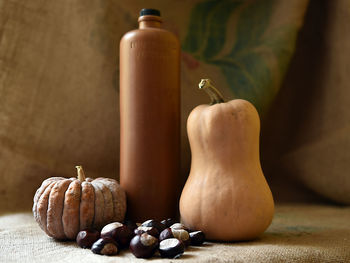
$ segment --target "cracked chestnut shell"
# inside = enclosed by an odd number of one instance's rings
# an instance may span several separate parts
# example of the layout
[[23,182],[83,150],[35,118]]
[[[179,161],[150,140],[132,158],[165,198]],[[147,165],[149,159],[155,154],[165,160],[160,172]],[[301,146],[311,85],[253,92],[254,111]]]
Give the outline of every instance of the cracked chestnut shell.
[[153,256],[156,251],[158,247],[158,239],[153,236],[146,233],[144,233],[140,235],[137,235],[131,240],[130,245],[130,249],[134,256],[138,258],[149,258]]
[[118,245],[114,239],[107,237],[103,238],[101,238],[96,241],[92,246],[91,248],[92,252],[96,254],[107,255],[114,255],[118,254],[119,250]]

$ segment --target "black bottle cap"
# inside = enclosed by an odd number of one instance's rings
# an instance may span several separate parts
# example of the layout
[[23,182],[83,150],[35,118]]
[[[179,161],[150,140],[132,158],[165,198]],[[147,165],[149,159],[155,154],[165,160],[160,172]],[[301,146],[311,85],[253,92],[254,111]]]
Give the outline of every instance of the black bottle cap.
[[151,9],[145,8],[140,11],[140,16],[148,15],[161,16],[160,13],[160,11],[156,9]]

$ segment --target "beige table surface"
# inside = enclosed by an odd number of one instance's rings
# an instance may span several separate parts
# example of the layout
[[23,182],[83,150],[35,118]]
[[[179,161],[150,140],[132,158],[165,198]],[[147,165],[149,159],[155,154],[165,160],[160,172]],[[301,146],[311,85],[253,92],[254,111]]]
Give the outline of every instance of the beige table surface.
[[[201,247],[189,247],[180,259],[163,259],[158,256],[148,261],[155,262],[277,262],[350,262],[350,207],[343,207],[324,205],[286,204],[277,206],[273,222],[266,232],[257,240],[249,242],[223,243],[215,243],[207,242]],[[90,250],[80,248],[73,242],[59,242],[47,236],[36,224],[31,213],[4,214],[0,218],[0,262],[92,262],[147,262],[143,259],[136,259],[130,252],[125,251],[116,256],[102,256],[93,254]]]

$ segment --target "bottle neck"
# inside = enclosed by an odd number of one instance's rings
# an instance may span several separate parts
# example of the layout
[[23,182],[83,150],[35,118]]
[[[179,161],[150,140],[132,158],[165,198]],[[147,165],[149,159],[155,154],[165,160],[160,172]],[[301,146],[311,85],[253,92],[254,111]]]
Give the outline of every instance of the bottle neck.
[[140,16],[138,19],[139,25],[139,29],[150,28],[161,28],[161,25],[162,21],[161,17],[152,15],[143,15],[145,16]]

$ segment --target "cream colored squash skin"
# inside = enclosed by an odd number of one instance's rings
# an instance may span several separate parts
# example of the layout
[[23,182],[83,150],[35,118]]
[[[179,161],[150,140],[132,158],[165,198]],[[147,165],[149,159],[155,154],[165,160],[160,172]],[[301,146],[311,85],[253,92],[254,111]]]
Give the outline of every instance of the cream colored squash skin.
[[210,84],[210,80],[204,79],[199,85],[202,89],[206,90],[212,99],[212,105],[201,105],[196,107],[189,116],[187,123],[187,129],[192,155],[191,170],[180,199],[180,210],[181,220],[188,228],[202,230],[209,240],[228,241],[250,240],[255,238],[265,231],[272,221],[274,210],[274,203],[272,195],[261,168],[259,154],[260,119],[256,109],[250,102],[240,99],[224,102],[219,92]]
[[32,211],[35,219],[43,231],[49,236],[59,240],[75,240],[79,231],[92,228],[99,230],[103,228],[106,224],[117,221],[122,222],[124,218],[126,210],[126,193],[115,180],[108,178],[100,177],[93,179],[85,176],[84,172],[81,166],[77,166],[77,178],[52,177],[45,180],[35,194]]

